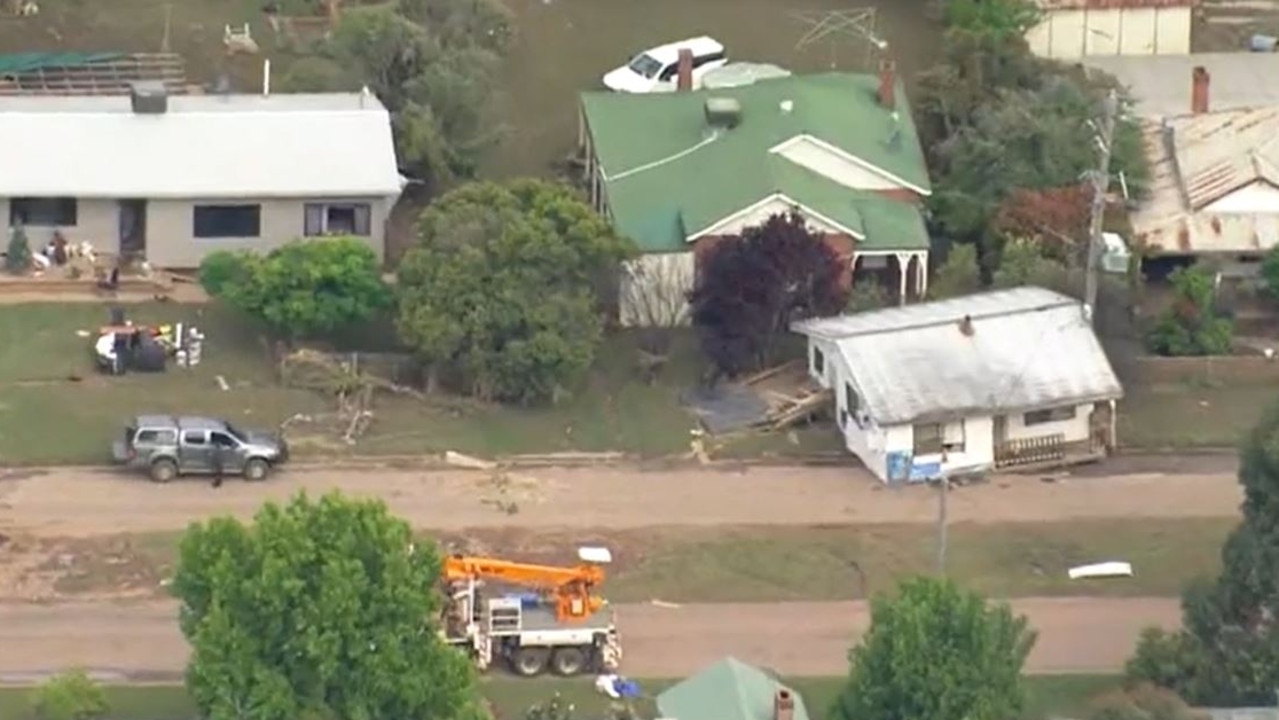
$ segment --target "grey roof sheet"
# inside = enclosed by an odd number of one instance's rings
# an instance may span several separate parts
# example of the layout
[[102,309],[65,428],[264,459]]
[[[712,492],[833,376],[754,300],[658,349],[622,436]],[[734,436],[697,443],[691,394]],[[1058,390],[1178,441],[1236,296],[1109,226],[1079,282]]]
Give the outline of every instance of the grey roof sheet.
[[1191,55],[1117,56],[1091,56],[1082,60],[1086,65],[1111,74],[1130,90],[1136,105],[1134,109],[1139,116],[1158,118],[1169,115],[1180,115],[1191,111],[1192,72],[1194,67],[1203,65],[1209,74],[1209,109],[1213,111],[1279,105],[1279,85],[1272,80],[1279,75],[1279,53],[1199,53]]
[[[793,325],[794,331],[833,342],[849,370],[866,412],[881,424],[933,421],[995,410],[1009,411],[1122,397],[1121,386],[1078,300],[1041,288],[1025,287],[854,315],[806,321]],[[962,332],[960,326],[966,315],[972,322],[972,335]]]
[[336,93],[332,94],[172,96],[163,115],[133,114],[129,96],[0,97],[0,137],[22,139],[6,144],[0,178],[0,196],[211,199],[216,198],[397,197],[403,184],[398,172],[388,111],[371,93]]

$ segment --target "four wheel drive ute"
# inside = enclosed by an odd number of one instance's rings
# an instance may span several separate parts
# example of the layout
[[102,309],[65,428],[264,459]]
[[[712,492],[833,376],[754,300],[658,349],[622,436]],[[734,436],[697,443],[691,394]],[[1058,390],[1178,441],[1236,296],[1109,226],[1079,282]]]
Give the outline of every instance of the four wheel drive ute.
[[205,475],[215,473],[219,461],[226,475],[241,475],[249,480],[258,481],[265,479],[271,470],[288,459],[288,445],[276,434],[241,430],[222,420],[199,417],[179,417],[163,415],[145,415],[134,418],[124,432],[124,440],[113,443],[113,456],[117,463],[131,469],[146,470],[154,481],[164,483],[182,475]]

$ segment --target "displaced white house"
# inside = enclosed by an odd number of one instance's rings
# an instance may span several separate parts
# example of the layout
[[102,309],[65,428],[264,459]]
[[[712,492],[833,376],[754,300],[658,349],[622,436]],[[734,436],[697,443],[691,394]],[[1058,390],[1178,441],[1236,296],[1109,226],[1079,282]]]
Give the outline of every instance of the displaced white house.
[[1026,32],[1025,38],[1033,53],[1042,57],[1064,60],[1073,60],[1093,56],[1116,56],[1184,54],[1190,52],[1193,12],[1199,0],[1036,0],[1041,13],[1040,22]]
[[809,373],[836,397],[836,420],[848,449],[885,482],[923,481],[960,473],[1102,455],[1115,444],[1115,403],[1123,391],[1079,301],[1045,289],[1026,287],[872,312],[797,322],[791,329],[807,337]]

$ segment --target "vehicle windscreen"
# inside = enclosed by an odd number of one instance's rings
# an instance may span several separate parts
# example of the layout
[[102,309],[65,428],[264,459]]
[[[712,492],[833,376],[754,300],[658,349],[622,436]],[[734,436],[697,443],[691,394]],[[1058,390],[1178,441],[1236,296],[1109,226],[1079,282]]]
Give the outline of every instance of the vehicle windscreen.
[[662,68],[662,64],[651,56],[645,53],[641,53],[634,58],[628,66],[632,71],[645,78],[654,78]]
[[243,443],[247,443],[247,435],[228,423],[225,426],[227,433],[238,440]]

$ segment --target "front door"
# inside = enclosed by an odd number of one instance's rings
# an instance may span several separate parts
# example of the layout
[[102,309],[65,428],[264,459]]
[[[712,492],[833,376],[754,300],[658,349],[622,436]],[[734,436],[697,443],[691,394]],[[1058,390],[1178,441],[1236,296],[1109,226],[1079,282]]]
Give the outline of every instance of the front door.
[[215,431],[211,433],[211,444],[220,450],[224,472],[228,474],[237,474],[242,472],[247,458],[243,445],[234,438],[225,433]]
[[119,238],[119,253],[122,259],[138,260],[145,259],[147,251],[146,232],[147,206],[146,200],[130,200],[118,200]]
[[209,432],[204,430],[184,430],[181,435],[179,447],[179,463],[182,473],[206,473],[211,471],[212,447],[209,441]]

